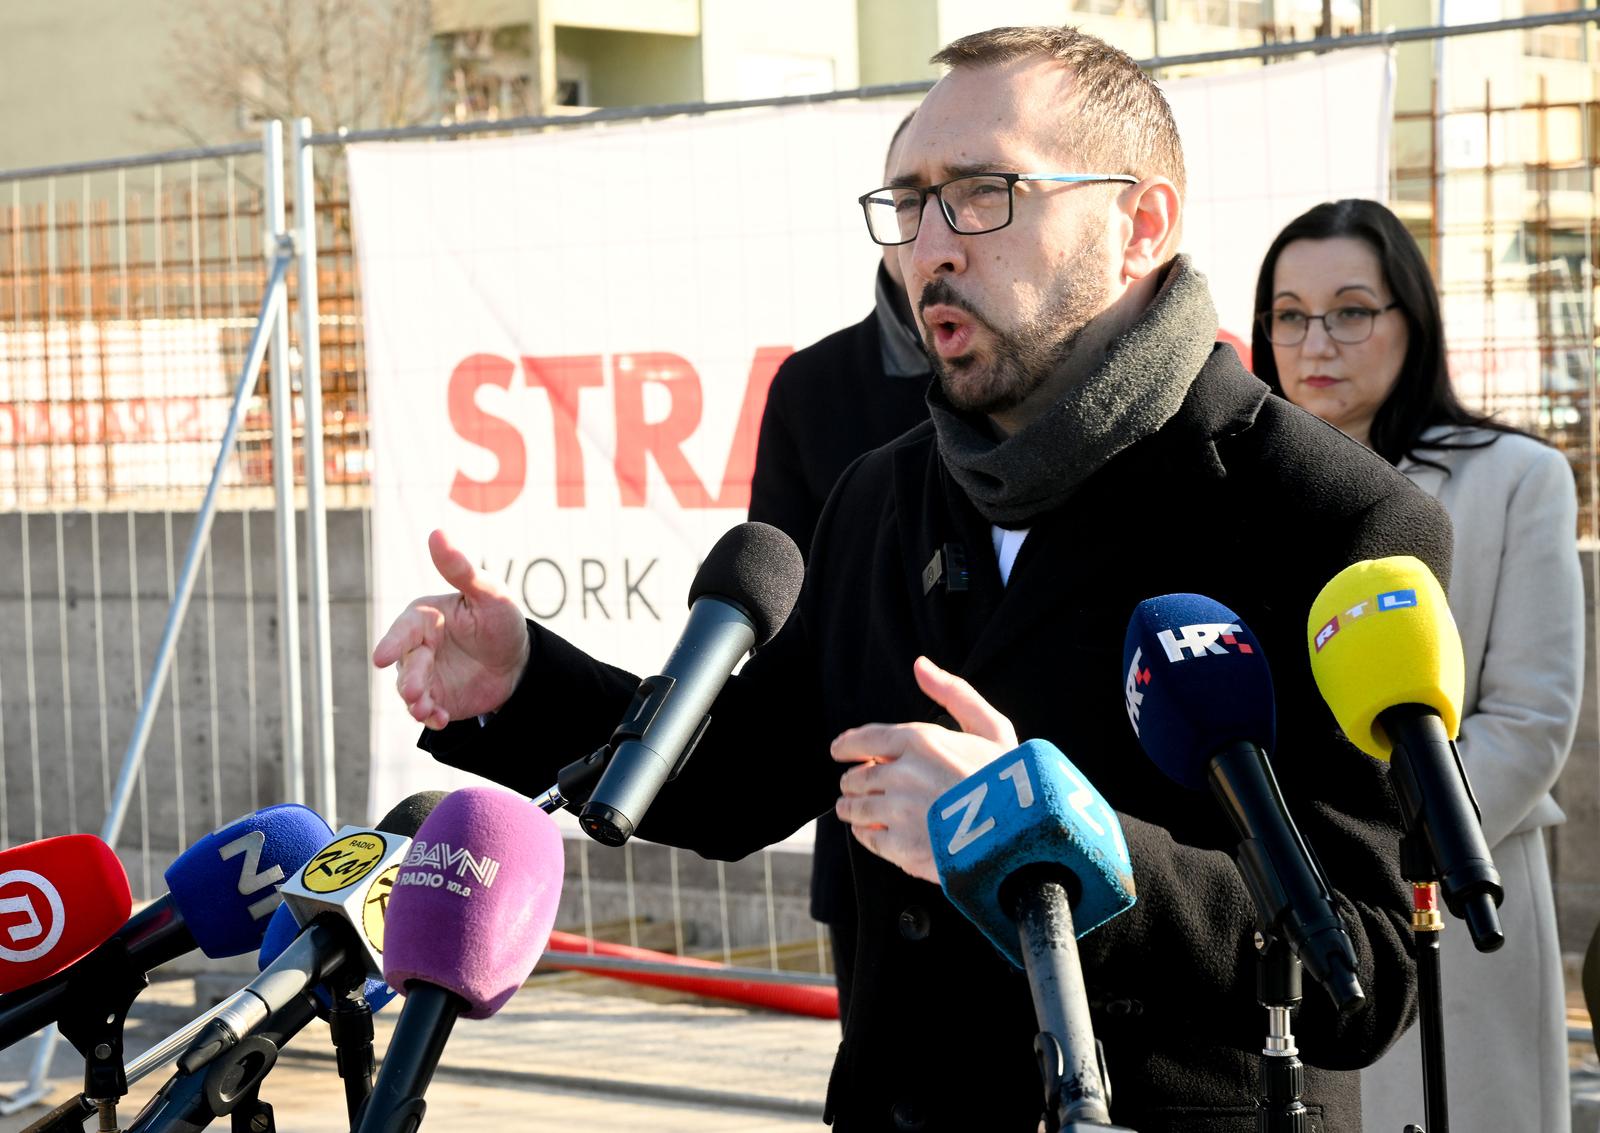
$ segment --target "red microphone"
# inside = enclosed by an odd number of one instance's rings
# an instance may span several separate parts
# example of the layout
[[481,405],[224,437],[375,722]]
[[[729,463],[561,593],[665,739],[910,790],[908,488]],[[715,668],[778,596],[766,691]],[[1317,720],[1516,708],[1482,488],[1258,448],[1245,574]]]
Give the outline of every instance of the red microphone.
[[125,870],[111,848],[95,835],[77,834],[49,838],[0,851],[0,994],[23,988],[58,973],[101,945],[126,921],[131,910],[131,895]]

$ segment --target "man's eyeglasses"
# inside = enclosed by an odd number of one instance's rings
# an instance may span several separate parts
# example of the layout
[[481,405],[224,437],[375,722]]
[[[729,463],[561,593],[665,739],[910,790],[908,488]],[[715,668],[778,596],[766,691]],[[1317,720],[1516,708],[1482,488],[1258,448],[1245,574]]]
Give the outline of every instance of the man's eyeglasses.
[[859,197],[871,237],[878,245],[897,246],[916,239],[928,196],[935,196],[948,225],[959,235],[975,235],[1002,229],[1012,221],[1014,189],[1017,182],[1045,182],[1074,183],[1115,182],[1138,183],[1133,175],[1098,174],[986,173],[966,175],[927,187],[886,186]]
[[1257,320],[1271,343],[1278,346],[1299,346],[1306,337],[1311,322],[1321,320],[1328,337],[1338,343],[1352,346],[1370,339],[1376,319],[1382,314],[1399,306],[1398,301],[1379,308],[1354,305],[1338,308],[1316,315],[1290,308],[1258,313]]

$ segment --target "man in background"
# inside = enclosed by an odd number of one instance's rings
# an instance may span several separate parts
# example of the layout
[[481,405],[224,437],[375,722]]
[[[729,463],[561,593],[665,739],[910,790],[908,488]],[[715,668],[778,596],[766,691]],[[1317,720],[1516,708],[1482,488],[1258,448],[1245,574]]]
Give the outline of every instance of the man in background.
[[[840,473],[860,455],[893,439],[927,418],[925,391],[931,371],[908,301],[895,248],[885,248],[876,276],[874,310],[862,320],[790,355],[779,368],[769,392],[761,428],[752,483],[749,518],[779,527],[806,553],[823,506]],[[844,824],[830,810],[816,819],[811,890],[811,916],[828,927],[839,999],[841,1025],[847,1016],[853,968],[857,917]],[[886,180],[894,165],[896,147],[913,117],[908,113],[893,133],[885,160]]]

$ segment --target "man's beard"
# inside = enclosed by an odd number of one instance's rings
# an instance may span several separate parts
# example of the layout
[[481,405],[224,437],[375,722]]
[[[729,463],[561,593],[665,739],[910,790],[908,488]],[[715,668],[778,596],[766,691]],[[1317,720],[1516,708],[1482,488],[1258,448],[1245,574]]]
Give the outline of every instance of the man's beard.
[[947,399],[958,410],[991,415],[1018,407],[1068,361],[1086,325],[1105,308],[1108,289],[1098,269],[1099,241],[1092,236],[1079,245],[1058,278],[1062,286],[1052,294],[1040,315],[1010,332],[1004,332],[952,288],[943,276],[926,285],[919,298],[919,312],[928,306],[942,303],[962,310],[989,333],[987,364],[971,353],[947,360],[937,352],[932,328],[924,326],[925,349]]

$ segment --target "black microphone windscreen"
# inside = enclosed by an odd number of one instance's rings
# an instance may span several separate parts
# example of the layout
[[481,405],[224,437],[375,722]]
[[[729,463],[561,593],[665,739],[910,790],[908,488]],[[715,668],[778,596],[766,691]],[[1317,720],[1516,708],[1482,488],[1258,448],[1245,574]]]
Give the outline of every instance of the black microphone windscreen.
[[414,837],[423,822],[438,804],[449,792],[434,790],[414,793],[395,805],[376,825],[376,829],[389,833],[394,833],[409,838]]
[[689,605],[706,596],[724,599],[738,605],[750,618],[757,633],[756,647],[766,644],[783,626],[798,597],[804,575],[804,560],[792,539],[780,529],[764,523],[748,521],[729,530],[713,546],[696,575],[689,591]]

